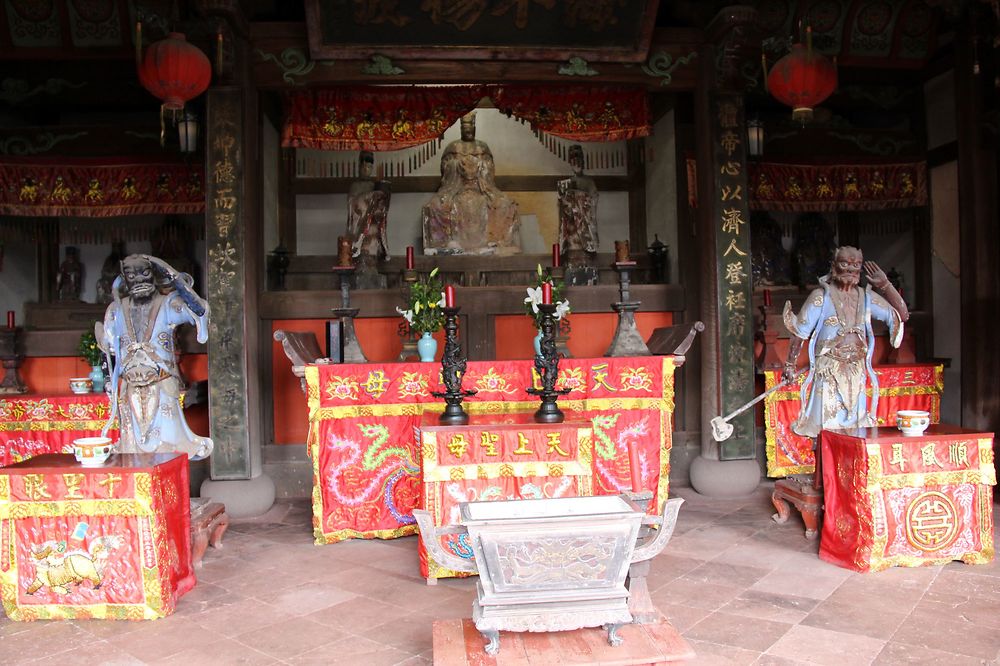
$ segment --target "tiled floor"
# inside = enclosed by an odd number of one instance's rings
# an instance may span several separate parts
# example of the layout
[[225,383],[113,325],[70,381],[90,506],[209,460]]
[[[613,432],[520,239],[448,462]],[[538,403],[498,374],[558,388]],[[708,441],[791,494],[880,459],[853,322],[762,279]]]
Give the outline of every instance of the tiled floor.
[[[675,492],[686,499],[673,540],[653,564],[650,584],[656,604],[696,649],[696,664],[1000,664],[1000,566],[953,563],[943,567],[897,568],[863,576],[818,560],[816,542],[806,542],[797,516],[784,526],[771,522],[770,488],[762,485],[752,497],[735,500],[710,500],[682,487]],[[353,541],[321,547],[312,545],[309,508],[304,501],[276,506],[263,520],[233,522],[221,551],[208,550],[197,588],[181,599],[176,614],[154,622],[83,621],[14,623],[0,615],[0,664],[360,664],[430,664],[432,621],[471,615],[474,580],[445,580],[430,588],[419,578],[415,537],[389,541]]]

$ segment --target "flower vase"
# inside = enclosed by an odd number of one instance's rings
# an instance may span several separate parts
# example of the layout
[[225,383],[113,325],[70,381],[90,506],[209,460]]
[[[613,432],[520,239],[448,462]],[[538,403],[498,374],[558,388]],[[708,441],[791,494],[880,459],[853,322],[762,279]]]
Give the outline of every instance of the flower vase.
[[542,331],[540,329],[536,335],[533,339],[533,344],[535,355],[537,356],[541,355],[541,343],[543,335]]
[[419,356],[420,362],[433,362],[436,354],[438,343],[436,339],[432,337],[431,332],[424,332],[421,337],[417,340],[417,349]]
[[91,371],[88,375],[92,382],[92,391],[96,393],[100,393],[104,391],[105,377],[102,369],[100,365],[93,365]]

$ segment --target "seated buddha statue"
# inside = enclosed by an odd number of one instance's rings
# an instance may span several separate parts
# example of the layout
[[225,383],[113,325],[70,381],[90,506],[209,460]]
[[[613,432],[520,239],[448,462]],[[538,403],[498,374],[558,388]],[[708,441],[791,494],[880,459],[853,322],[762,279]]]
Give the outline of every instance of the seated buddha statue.
[[520,252],[520,221],[516,202],[496,187],[493,156],[487,144],[475,138],[475,113],[469,113],[461,119],[461,138],[447,145],[441,159],[441,184],[438,191],[422,209],[422,223],[425,254],[512,254]]

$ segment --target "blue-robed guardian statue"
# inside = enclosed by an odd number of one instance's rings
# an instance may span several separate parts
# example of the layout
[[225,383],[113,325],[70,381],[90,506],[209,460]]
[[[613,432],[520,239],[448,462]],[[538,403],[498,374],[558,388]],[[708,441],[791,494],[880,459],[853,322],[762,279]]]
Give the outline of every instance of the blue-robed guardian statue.
[[[184,324],[194,324],[199,342],[207,342],[209,313],[208,304],[192,290],[193,281],[190,275],[178,272],[159,258],[133,253],[121,261],[121,277],[115,279],[114,300],[106,310],[102,331],[98,338],[104,351],[113,357],[111,368],[111,415],[105,431],[117,415],[120,425],[120,441],[118,450],[123,453],[183,452],[193,459],[208,457],[213,447],[212,439],[194,434],[189,428],[183,414],[180,399],[183,388],[177,365],[175,328]],[[122,279],[127,289],[125,298],[119,295]]]
[[[872,320],[882,321],[889,329],[889,340],[893,347],[900,347],[905,323],[909,316],[907,306],[884,272],[872,261],[864,262],[861,250],[844,245],[836,250],[830,273],[819,279],[820,287],[812,291],[797,316],[787,301],[783,313],[784,324],[792,334],[782,379],[791,382],[796,376],[796,360],[803,345],[808,345],[809,372],[801,388],[801,412],[791,428],[799,435],[816,438],[822,429],[831,429],[874,426],[878,399],[878,381],[871,362],[875,346]],[[862,267],[869,284],[863,290],[859,285]],[[871,403],[866,399],[866,381],[872,389]]]

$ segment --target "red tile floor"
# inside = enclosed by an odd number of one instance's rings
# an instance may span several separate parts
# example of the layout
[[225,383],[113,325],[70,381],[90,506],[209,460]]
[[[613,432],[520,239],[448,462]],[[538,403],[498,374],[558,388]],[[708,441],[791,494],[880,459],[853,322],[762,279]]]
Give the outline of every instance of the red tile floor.
[[[1000,656],[1000,565],[969,566],[958,562],[939,567],[895,568],[875,574],[857,574],[817,559],[817,542],[806,542],[797,517],[782,526],[771,521],[770,486],[763,485],[749,498],[711,501],[684,487],[675,492],[686,499],[673,540],[653,563],[650,584],[656,604],[697,652],[694,664],[997,664]],[[353,541],[321,547],[312,544],[310,510],[305,501],[279,503],[263,518],[232,522],[221,551],[208,549],[196,588],[180,600],[176,614],[154,622],[79,621],[15,623],[0,614],[0,664],[359,664],[365,666],[432,663],[431,628],[434,620],[470,616],[474,579],[445,580],[429,588],[419,576],[415,537],[389,541]]]

